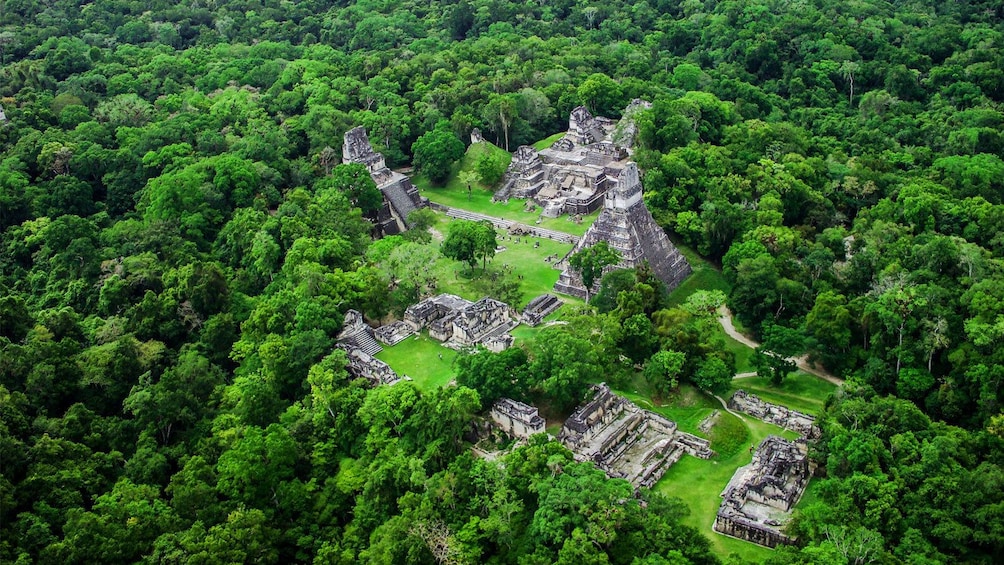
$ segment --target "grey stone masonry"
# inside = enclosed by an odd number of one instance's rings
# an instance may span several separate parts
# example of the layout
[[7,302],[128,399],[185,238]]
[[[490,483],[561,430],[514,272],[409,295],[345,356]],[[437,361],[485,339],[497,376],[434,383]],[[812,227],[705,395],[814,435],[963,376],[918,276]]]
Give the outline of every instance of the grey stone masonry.
[[626,399],[615,394],[603,383],[594,387],[594,397],[578,408],[566,421],[558,437],[561,442],[572,451],[577,461],[591,461],[612,477],[626,479],[638,488],[653,486],[669,468],[685,454],[707,459],[713,455],[707,440],[679,431],[675,423],[655,413],[643,410]]
[[767,436],[757,448],[750,464],[737,470],[722,494],[723,501],[716,516],[713,530],[768,547],[793,543],[793,539],[782,531],[783,524],[790,518],[790,511],[803,494],[809,480],[810,472],[805,446],[776,436]]
[[347,343],[339,343],[335,346],[346,351],[348,361],[346,369],[353,377],[367,379],[374,385],[392,385],[401,379],[394,370],[385,363],[362,350]]
[[355,310],[350,309],[344,314],[343,328],[336,338],[338,342],[343,343],[351,347],[357,348],[362,350],[369,355],[375,355],[383,349],[379,345],[374,338],[374,331],[370,326],[366,324],[361,313]]
[[562,306],[563,302],[556,296],[552,294],[543,294],[532,299],[523,310],[521,316],[523,322],[531,327],[539,325],[547,315],[551,314]]
[[377,215],[377,225],[384,234],[394,234],[404,232],[410,227],[407,218],[412,211],[429,205],[428,200],[420,196],[417,189],[406,175],[391,170],[387,167],[383,156],[373,150],[364,127],[360,126],[345,132],[343,142],[343,163],[359,163],[366,166],[372,178],[384,197],[383,206]]
[[412,325],[403,321],[397,321],[377,328],[374,333],[376,339],[389,346],[394,346],[413,334],[418,330]]
[[782,406],[766,402],[758,397],[743,390],[737,390],[728,401],[728,407],[733,410],[747,414],[761,420],[798,433],[805,439],[818,439],[821,435],[821,431],[815,424],[815,417]]
[[508,398],[502,398],[493,405],[490,412],[491,418],[501,430],[510,435],[519,438],[527,438],[535,434],[545,432],[545,421],[539,414],[537,408]]
[[[637,165],[631,161],[622,171],[616,187],[606,193],[603,210],[568,256],[604,240],[621,255],[621,262],[606,269],[633,268],[647,261],[654,274],[666,284],[668,290],[672,290],[692,272],[690,265],[656,222],[647,208],[642,197],[642,187]],[[556,291],[581,297],[586,297],[585,288],[578,274],[564,263],[564,269],[554,287]]]

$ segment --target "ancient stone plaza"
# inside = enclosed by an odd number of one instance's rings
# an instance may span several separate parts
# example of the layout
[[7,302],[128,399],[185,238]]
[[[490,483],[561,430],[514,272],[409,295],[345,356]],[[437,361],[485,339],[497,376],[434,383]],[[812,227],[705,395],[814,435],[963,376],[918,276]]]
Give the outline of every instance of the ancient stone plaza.
[[[568,256],[603,240],[621,255],[621,260],[616,266],[607,268],[633,268],[647,261],[654,274],[672,290],[692,272],[691,266],[652,217],[642,198],[642,187],[637,166],[634,162],[628,164],[621,173],[616,186],[605,194],[603,210]],[[585,298],[587,293],[579,274],[567,266],[567,259],[562,261],[563,271],[554,287],[556,291]]]
[[377,216],[377,225],[381,232],[388,235],[404,232],[409,228],[408,215],[415,210],[429,205],[428,199],[420,196],[417,189],[406,175],[393,171],[386,166],[384,158],[381,154],[374,151],[370,143],[365,129],[360,126],[345,132],[343,142],[343,163],[358,163],[366,166],[373,180],[384,197],[383,205]]
[[723,500],[714,523],[714,530],[735,537],[768,547],[791,543],[795,541],[781,530],[790,515],[790,511],[803,494],[810,477],[810,470],[805,445],[771,435],[764,439],[757,448],[750,464],[738,469],[722,493]]
[[679,431],[675,423],[655,413],[643,410],[623,397],[613,394],[606,384],[594,386],[595,393],[592,399],[578,408],[565,422],[557,439],[573,452],[576,460],[593,462],[611,477],[624,478],[637,487],[652,487],[669,468],[685,454],[708,460],[713,454],[707,440]]

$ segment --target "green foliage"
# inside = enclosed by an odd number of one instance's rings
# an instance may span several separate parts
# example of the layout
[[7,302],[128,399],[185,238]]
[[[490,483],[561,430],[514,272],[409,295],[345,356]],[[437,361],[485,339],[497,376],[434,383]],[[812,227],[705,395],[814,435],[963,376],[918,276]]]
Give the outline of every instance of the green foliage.
[[494,256],[497,246],[495,229],[490,222],[477,222],[466,220],[454,220],[449,227],[449,232],[441,247],[443,255],[450,258],[468,263],[472,270],[476,267],[479,260],[484,262],[483,268],[487,268],[487,260]]
[[437,184],[443,183],[449,176],[452,164],[461,158],[464,153],[464,145],[456,135],[451,131],[449,122],[444,120],[437,123],[434,129],[420,136],[411,147],[414,155],[414,163],[416,170]]
[[616,250],[610,249],[607,241],[600,241],[590,247],[586,247],[573,254],[569,259],[569,266],[579,273],[586,291],[588,303],[589,294],[598,278],[606,267],[616,264],[620,259],[620,255]]

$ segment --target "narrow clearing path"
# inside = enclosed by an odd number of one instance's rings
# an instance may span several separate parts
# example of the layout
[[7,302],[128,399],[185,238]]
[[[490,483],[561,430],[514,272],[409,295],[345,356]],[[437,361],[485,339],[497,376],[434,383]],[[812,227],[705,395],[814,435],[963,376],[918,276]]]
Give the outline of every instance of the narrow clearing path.
[[[746,336],[737,331],[732,321],[732,315],[728,308],[724,305],[719,308],[719,315],[718,319],[726,334],[737,341],[755,350],[760,344],[750,339]],[[825,371],[812,366],[808,361],[807,355],[789,358],[795,362],[797,367],[803,371],[823,379],[835,385],[840,386],[844,385],[844,380],[837,377]],[[746,378],[757,375],[755,373],[742,373],[737,375],[733,378]]]

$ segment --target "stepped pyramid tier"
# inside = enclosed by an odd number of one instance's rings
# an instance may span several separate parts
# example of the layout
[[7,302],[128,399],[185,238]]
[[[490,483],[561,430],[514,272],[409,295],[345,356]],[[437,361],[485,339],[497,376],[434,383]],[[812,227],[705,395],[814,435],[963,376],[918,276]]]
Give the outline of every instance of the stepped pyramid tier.
[[603,204],[603,196],[616,182],[630,155],[629,147],[636,136],[634,117],[639,110],[651,105],[637,99],[625,111],[625,117],[619,122],[603,117],[594,117],[584,106],[577,107],[570,113],[567,133],[550,147],[539,152],[529,146],[520,146],[515,153],[500,188],[495,195],[496,201],[511,198],[531,199],[542,208],[542,216],[555,217],[565,214],[587,214],[598,210]]
[[384,203],[377,215],[377,225],[384,234],[395,234],[405,231],[410,227],[407,220],[408,215],[414,210],[428,206],[428,200],[420,196],[417,189],[406,175],[391,170],[387,167],[383,156],[374,151],[364,128],[360,126],[347,131],[344,135],[343,146],[343,163],[358,163],[366,166],[372,178],[384,197]]
[[344,344],[348,347],[361,349],[370,355],[375,355],[382,350],[381,346],[377,343],[374,337],[374,330],[365,322],[361,313],[355,310],[350,309],[344,314],[343,328],[336,338],[339,343]]
[[[604,240],[621,255],[621,262],[606,269],[634,268],[646,261],[656,276],[667,285],[667,289],[672,290],[692,272],[690,265],[655,221],[646,206],[642,197],[642,187],[637,165],[631,161],[621,173],[616,187],[605,194],[604,207],[597,219],[568,256]],[[556,291],[581,297],[586,297],[586,291],[579,275],[568,267],[567,261],[562,261],[563,271],[554,287]]]

